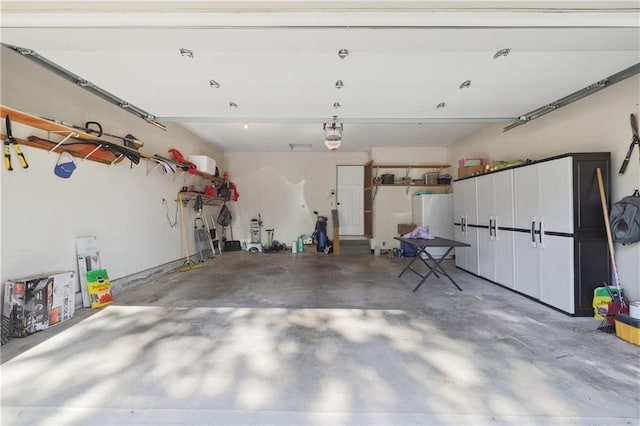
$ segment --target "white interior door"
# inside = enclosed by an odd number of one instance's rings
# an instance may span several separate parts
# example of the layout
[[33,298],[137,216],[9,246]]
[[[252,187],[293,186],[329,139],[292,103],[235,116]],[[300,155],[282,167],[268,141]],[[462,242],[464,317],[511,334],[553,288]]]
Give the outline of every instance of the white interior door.
[[337,166],[337,188],[338,204],[337,208],[339,217],[339,234],[345,236],[359,236],[364,235],[364,170],[363,166]]

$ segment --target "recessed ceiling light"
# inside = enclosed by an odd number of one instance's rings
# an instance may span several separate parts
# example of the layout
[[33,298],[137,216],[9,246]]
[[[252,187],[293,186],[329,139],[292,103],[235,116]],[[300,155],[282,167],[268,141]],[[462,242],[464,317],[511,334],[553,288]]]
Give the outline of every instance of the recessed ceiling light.
[[506,49],[501,49],[499,50],[495,53],[493,58],[496,59],[502,56],[506,56],[505,57],[509,55],[511,49],[509,48],[504,48]]
[[338,51],[338,56],[342,59],[346,58],[349,54],[350,53],[348,49],[344,48],[343,48]]
[[212,79],[210,79],[209,84],[211,88],[215,88],[219,89],[220,88],[220,84],[216,81]]
[[192,51],[188,49],[184,48],[180,48],[179,51],[181,55],[186,57],[193,58],[194,56]]
[[343,88],[344,84],[342,80],[337,80],[335,84],[335,86],[338,90],[339,89]]
[[238,106],[235,102],[231,101],[229,102],[229,106],[230,108],[234,108],[234,109],[238,107]]
[[249,127],[250,126],[246,123],[244,123],[243,128],[244,129],[248,129]]
[[446,103],[445,102],[441,102],[435,107],[439,109],[444,109],[446,107]]
[[459,89],[468,88],[471,86],[471,80],[465,80],[459,87]]
[[341,106],[340,102],[335,102],[333,105],[334,108],[337,109],[341,107]]

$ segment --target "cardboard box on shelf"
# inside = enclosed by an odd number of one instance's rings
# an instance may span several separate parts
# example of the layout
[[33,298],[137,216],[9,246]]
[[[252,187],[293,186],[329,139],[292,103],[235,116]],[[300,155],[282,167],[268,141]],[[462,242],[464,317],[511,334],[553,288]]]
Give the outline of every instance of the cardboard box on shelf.
[[482,173],[484,166],[467,166],[463,167],[459,167],[458,170],[458,174],[457,178],[459,179],[475,175],[476,174]]
[[465,158],[458,161],[458,167],[480,166],[484,166],[486,163],[486,159],[484,158]]
[[212,175],[215,175],[216,163],[215,159],[202,155],[188,155],[188,161],[196,165],[196,170]]
[[411,232],[415,229],[417,225],[415,224],[398,224],[397,227],[398,234],[403,235]]

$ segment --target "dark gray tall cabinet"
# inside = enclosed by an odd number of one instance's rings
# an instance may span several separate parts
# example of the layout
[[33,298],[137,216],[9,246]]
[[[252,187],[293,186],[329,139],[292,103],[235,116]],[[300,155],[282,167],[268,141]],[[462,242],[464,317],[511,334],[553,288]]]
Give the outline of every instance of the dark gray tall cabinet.
[[462,238],[473,246],[455,251],[457,266],[571,315],[588,316],[593,315],[592,300],[594,288],[610,281],[610,267],[605,229],[595,168],[602,168],[609,207],[610,153],[571,153],[538,161],[524,166],[460,180],[454,183],[455,224],[458,231],[456,238]]

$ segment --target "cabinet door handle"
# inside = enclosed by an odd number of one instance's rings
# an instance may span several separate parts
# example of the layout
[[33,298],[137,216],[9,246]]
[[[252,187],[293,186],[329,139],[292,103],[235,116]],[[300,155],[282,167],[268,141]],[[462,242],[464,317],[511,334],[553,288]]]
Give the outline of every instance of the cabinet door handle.
[[535,222],[533,219],[531,222],[531,241],[534,245],[535,243]]
[[461,231],[464,235],[464,216],[462,216],[461,219],[460,223]]
[[497,240],[497,215],[493,220],[493,231],[495,239]]
[[543,242],[543,220],[539,221],[539,243],[542,244]]

